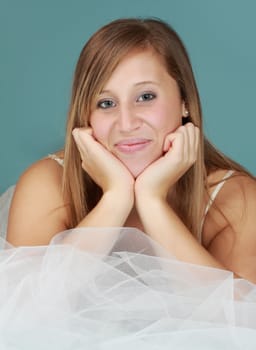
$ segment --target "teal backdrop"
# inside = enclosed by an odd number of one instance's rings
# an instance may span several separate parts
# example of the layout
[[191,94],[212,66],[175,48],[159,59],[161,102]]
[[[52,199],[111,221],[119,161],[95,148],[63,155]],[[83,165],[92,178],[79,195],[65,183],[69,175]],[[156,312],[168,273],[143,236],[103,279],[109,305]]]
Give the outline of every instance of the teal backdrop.
[[230,156],[234,158],[256,174],[255,148],[256,142],[255,82],[256,78],[256,1],[252,0],[133,0],[126,1],[116,0],[97,1],[81,0],[0,0],[0,168],[0,193],[16,182],[19,176],[31,163],[61,147],[64,139],[66,117],[69,101],[71,83],[75,64],[81,49],[91,34],[104,24],[119,17],[136,16],[150,16],[159,17],[169,22],[178,32],[187,46],[193,65],[201,96],[205,121],[205,132],[212,142]]

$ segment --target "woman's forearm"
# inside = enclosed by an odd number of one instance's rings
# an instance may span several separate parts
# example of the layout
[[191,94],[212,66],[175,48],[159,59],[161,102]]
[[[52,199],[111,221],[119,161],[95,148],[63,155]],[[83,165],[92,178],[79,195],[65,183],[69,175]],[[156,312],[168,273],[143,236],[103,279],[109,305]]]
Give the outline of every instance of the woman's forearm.
[[95,207],[85,217],[82,221],[80,221],[77,227],[119,227],[123,226],[133,206],[133,196],[129,193],[125,193],[123,194],[117,191],[116,193],[110,191],[103,194],[101,199]]
[[147,198],[144,196],[136,201],[136,206],[146,232],[151,238],[155,240],[171,253],[177,257],[177,259],[190,263],[224,269],[226,268],[216,260],[205,248],[200,245],[196,239],[187,228],[166,201],[158,198]]

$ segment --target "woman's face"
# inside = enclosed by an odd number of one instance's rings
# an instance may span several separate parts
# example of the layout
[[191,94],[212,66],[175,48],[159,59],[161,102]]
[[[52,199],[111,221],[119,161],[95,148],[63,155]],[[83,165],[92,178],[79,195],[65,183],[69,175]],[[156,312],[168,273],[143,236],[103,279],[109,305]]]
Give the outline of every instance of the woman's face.
[[94,106],[92,106],[92,112],[90,118],[90,124],[93,130],[93,134],[96,140],[119,159],[129,170],[135,178],[149,165],[163,155],[163,145],[166,135],[174,131],[181,125],[182,117],[185,109],[183,101],[181,99],[177,83],[168,73],[162,61],[158,55],[149,49],[144,51],[136,51],[129,54],[121,61],[99,95]]

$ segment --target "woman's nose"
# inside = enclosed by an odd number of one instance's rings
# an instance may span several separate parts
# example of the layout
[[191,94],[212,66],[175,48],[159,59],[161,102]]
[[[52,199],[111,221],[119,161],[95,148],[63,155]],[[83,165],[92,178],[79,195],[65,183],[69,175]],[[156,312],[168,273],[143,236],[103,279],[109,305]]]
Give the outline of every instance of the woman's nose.
[[141,120],[134,110],[131,108],[122,108],[118,116],[118,125],[121,132],[130,132],[139,128],[141,124]]

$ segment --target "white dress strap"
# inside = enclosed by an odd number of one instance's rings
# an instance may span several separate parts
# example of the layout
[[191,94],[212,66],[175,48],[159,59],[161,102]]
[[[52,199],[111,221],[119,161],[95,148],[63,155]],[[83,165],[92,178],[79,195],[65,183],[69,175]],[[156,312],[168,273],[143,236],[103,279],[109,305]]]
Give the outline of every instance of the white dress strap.
[[225,174],[221,180],[217,185],[213,191],[210,196],[210,198],[206,206],[204,213],[204,215],[201,222],[200,233],[199,238],[199,242],[202,243],[202,231],[205,219],[206,216],[209,210],[217,195],[228,178],[230,178],[234,172],[234,170],[228,170]]
[[58,155],[54,154],[48,154],[48,158],[50,158],[56,161],[59,165],[64,166],[64,160],[56,156]]
[[210,198],[205,209],[204,217],[205,217],[209,210],[211,206],[217,195],[226,181],[234,172],[234,170],[230,170],[226,172],[226,173],[218,184],[215,188],[213,192],[211,193]]

